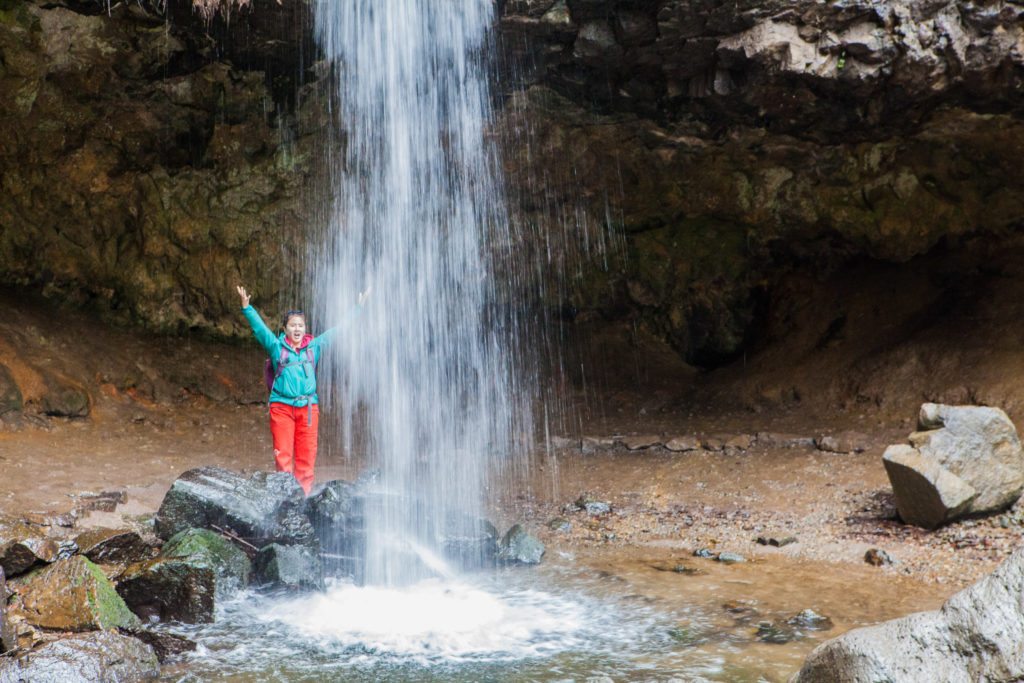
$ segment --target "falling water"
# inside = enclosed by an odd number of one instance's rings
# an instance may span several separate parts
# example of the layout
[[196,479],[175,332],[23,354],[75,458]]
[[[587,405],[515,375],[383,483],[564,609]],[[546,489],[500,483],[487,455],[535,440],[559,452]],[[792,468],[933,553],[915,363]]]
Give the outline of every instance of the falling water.
[[[317,305],[326,321],[346,320],[343,334],[333,348],[332,409],[349,441],[354,433],[371,467],[379,470],[377,503],[368,515],[364,573],[367,584],[402,585],[437,573],[433,559],[452,549],[441,540],[473,537],[488,483],[524,450],[517,441],[530,431],[529,400],[519,381],[516,323],[496,300],[501,287],[494,282],[495,259],[507,257],[511,238],[499,181],[497,158],[487,133],[492,116],[487,70],[487,45],[494,20],[494,0],[324,0],[316,5],[318,38],[336,73],[343,143],[331,164],[335,178],[327,216],[328,234],[311,259]],[[353,312],[359,291],[372,287],[366,306]],[[480,548],[463,541],[462,549],[470,554]]]

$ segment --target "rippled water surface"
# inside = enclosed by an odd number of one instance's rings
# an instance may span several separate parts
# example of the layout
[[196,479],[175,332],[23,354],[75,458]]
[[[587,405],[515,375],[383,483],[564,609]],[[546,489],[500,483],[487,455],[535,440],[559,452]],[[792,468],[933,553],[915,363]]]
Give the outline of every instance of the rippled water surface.
[[[404,588],[359,587],[336,582],[326,593],[287,597],[247,594],[223,606],[214,625],[175,629],[199,642],[198,652],[165,668],[164,680],[257,681],[579,681],[601,676],[616,681],[783,681],[798,668],[804,657],[818,643],[852,627],[935,607],[942,599],[920,585],[871,581],[872,574],[853,569],[790,563],[759,563],[729,567],[688,558],[678,561],[699,572],[695,575],[673,572],[674,563],[632,560],[582,567],[564,555],[539,568],[501,570],[456,581],[429,580]],[[775,645],[758,640],[759,623],[781,621],[808,607],[828,615],[836,625],[826,632],[801,631],[793,642]]]

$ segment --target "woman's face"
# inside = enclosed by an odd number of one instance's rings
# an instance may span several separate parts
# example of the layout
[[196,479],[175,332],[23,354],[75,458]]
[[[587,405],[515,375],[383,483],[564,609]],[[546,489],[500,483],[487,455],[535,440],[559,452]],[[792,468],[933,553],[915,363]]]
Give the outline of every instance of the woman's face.
[[289,317],[285,325],[285,329],[286,339],[293,345],[298,345],[302,340],[306,332],[306,325],[304,317],[299,315],[294,315]]

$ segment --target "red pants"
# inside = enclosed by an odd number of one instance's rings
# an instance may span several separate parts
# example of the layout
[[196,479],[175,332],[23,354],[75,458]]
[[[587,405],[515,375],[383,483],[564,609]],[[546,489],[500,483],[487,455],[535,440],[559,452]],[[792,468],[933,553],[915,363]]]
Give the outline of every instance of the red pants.
[[318,406],[314,404],[302,407],[294,407],[286,404],[274,402],[270,404],[270,425],[277,471],[292,473],[308,496],[314,481],[314,469],[317,451],[318,413]]

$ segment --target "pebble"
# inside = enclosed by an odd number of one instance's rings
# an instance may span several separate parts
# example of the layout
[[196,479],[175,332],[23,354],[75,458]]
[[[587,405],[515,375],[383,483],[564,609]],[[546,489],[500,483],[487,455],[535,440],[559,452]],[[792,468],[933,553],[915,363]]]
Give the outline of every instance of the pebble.
[[713,551],[707,548],[701,548],[694,551],[693,554],[696,557],[707,559],[711,559],[715,556]]
[[759,536],[756,540],[757,544],[778,547],[783,547],[798,542],[798,539],[794,536],[788,536],[780,538],[769,536]]
[[864,559],[866,563],[875,566],[881,566],[892,565],[894,561],[892,557],[884,550],[876,548],[871,548],[865,554]]
[[733,564],[744,563],[747,561],[745,557],[736,553],[728,552],[723,552],[718,555],[716,559],[720,562],[726,564]]

